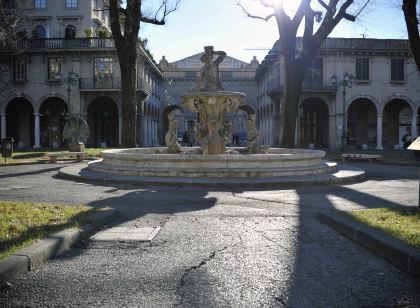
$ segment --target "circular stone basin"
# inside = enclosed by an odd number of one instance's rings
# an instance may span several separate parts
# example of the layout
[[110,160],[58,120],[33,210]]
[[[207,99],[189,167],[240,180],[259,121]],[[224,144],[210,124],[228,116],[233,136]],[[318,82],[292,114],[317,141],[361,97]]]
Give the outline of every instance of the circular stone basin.
[[[139,148],[106,150],[100,153],[104,160],[95,161],[88,164],[88,169],[95,172],[118,175],[153,177],[176,177],[199,178],[260,178],[286,176],[306,175],[328,173],[336,171],[336,163],[322,161],[325,151],[316,150],[271,148],[267,154],[234,154],[208,155],[194,154],[198,147],[184,148],[185,153],[179,154],[161,154],[166,148],[158,148]],[[241,148],[227,148],[233,153]]]

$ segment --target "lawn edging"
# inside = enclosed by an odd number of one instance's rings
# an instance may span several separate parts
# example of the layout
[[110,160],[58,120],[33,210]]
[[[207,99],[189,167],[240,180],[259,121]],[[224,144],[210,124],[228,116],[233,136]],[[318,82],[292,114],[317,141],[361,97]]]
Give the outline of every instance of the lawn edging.
[[324,213],[318,212],[316,216],[323,223],[331,227],[341,234],[359,244],[393,264],[400,269],[420,279],[420,250],[414,248],[407,245],[402,241],[371,227],[364,225],[346,217],[332,213]]
[[38,267],[43,263],[47,261],[51,258],[70,248],[74,244],[80,240],[82,236],[89,234],[96,230],[97,228],[110,222],[118,216],[118,211],[114,209],[106,209],[92,213],[88,217],[89,221],[92,223],[84,225],[80,228],[71,228],[63,230],[18,251],[0,261],[0,287],[7,286],[11,280],[21,275]]

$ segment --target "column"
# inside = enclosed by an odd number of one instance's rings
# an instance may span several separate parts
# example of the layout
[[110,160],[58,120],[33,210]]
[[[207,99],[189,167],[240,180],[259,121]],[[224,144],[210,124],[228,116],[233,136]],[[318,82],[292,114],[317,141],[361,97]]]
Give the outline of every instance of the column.
[[338,130],[336,122],[336,115],[334,114],[329,114],[329,121],[328,126],[329,134],[328,132],[329,140],[329,148],[335,149],[340,147],[339,146],[337,142],[337,130]]
[[6,137],[6,114],[1,114],[1,139],[7,138]]
[[382,142],[382,119],[383,115],[381,114],[377,114],[377,149],[383,149]]
[[418,117],[417,114],[413,114],[412,117],[411,125],[412,131],[412,137],[415,138],[416,138],[418,134],[417,127],[417,121]]
[[35,141],[34,148],[40,148],[40,114],[38,113],[34,113],[35,119],[34,123]]
[[122,114],[118,114],[118,126],[119,146],[121,146],[122,142]]

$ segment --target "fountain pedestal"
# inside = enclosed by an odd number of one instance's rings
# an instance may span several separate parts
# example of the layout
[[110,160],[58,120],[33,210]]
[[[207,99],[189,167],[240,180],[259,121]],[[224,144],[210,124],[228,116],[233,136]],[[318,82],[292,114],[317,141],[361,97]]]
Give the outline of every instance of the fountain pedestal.
[[228,91],[198,91],[185,93],[182,97],[183,101],[183,106],[199,114],[200,122],[200,126],[196,132],[196,137],[198,142],[201,146],[204,155],[215,155],[224,154],[226,151],[226,144],[230,142],[232,123],[225,121],[225,114],[228,112],[233,112],[245,104],[246,97],[243,93]]

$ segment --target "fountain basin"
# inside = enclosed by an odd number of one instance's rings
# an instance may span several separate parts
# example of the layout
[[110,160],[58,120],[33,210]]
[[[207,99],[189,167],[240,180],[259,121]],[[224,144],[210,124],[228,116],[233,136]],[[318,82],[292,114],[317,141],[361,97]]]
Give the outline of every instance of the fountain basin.
[[[166,148],[137,148],[135,149],[124,149],[106,150],[101,153],[103,160],[88,163],[88,170],[96,172],[117,175],[152,177],[216,178],[262,178],[330,173],[336,171],[336,163],[322,161],[325,152],[317,150],[270,148],[268,154],[254,154],[250,155],[236,154],[202,155],[193,153],[198,148],[184,148],[184,154],[157,154],[156,152]],[[236,151],[240,148],[228,148],[227,150]]]

